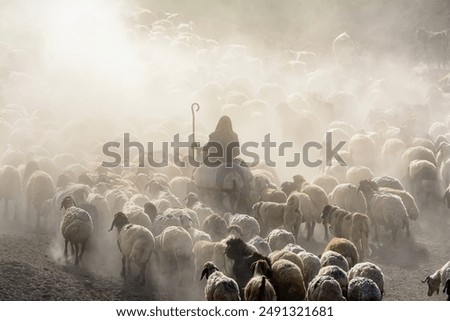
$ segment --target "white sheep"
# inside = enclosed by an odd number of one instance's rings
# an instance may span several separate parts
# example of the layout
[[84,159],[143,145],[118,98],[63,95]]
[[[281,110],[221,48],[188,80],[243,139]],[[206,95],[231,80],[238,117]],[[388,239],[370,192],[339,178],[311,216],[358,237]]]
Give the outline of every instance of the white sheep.
[[348,301],[381,301],[382,297],[381,293],[376,283],[369,278],[361,277],[354,277],[349,281],[348,288],[347,297]]
[[326,275],[318,275],[312,279],[308,286],[307,295],[307,301],[346,301],[345,297],[343,296],[342,289],[340,285],[333,277]]
[[145,273],[146,267],[155,248],[155,240],[151,232],[146,228],[140,225],[132,224],[124,213],[120,212],[115,215],[109,230],[110,232],[115,226],[118,232],[117,243],[122,256],[122,265],[121,276],[124,277],[131,272],[131,263],[136,264],[140,270],[138,275],[136,276],[135,281],[140,282],[143,286],[145,283]]
[[339,185],[339,181],[334,177],[330,175],[322,175],[314,178],[311,182],[311,183],[320,187],[324,190],[327,195],[331,193],[336,186]]
[[265,256],[268,256],[272,251],[269,244],[266,239],[261,238],[258,234],[248,241],[248,244],[256,248],[257,251],[261,254]]
[[375,177],[371,180],[376,183],[378,187],[387,187],[393,189],[401,190],[405,190],[405,189],[402,184],[397,178],[390,176],[383,176],[379,177]]
[[323,267],[319,270],[318,275],[319,276],[330,276],[334,278],[339,284],[341,288],[342,294],[345,298],[347,295],[347,291],[349,279],[346,272],[341,268],[337,266],[333,265],[330,265]]
[[251,215],[243,214],[239,214],[237,213],[229,217],[228,224],[229,226],[236,225],[240,227],[242,231],[242,239],[246,242],[250,241],[252,238],[260,234],[260,227],[258,222],[255,218],[250,216]]
[[301,222],[300,201],[298,195],[290,195],[286,203],[282,204],[271,202],[259,202],[254,205],[252,210],[253,214],[253,217],[257,219],[261,228],[263,236],[266,236],[269,231],[275,228],[282,227],[297,236],[299,231],[294,228]]
[[329,203],[333,205],[337,206],[350,212],[354,212],[365,213],[367,208],[366,207],[366,200],[363,194],[358,189],[358,187],[352,184],[340,184],[328,195]]
[[143,208],[129,201],[123,206],[123,212],[128,218],[130,222],[130,223],[140,225],[146,228],[150,231],[154,230],[153,229],[153,226],[151,221],[148,215],[145,213]]
[[206,300],[211,301],[240,301],[239,289],[236,281],[222,273],[213,262],[209,261],[204,264],[203,269],[200,280],[206,276],[207,281],[204,292]]
[[379,243],[378,233],[378,229],[377,225],[381,225],[392,232],[392,241],[395,243],[397,239],[397,234],[399,230],[404,229],[406,230],[406,235],[408,238],[410,234],[409,225],[409,218],[405,207],[400,197],[395,195],[378,191],[378,186],[372,181],[365,180],[360,183],[359,189],[364,193],[368,206],[368,214],[372,221],[375,232],[376,241]]
[[305,273],[304,274],[304,278],[305,286],[309,286],[308,285],[311,281],[318,273],[321,268],[321,260],[317,256],[312,253],[308,252],[301,252],[297,254],[300,258],[302,261]]
[[[159,235],[155,239],[155,252],[159,265],[160,272],[167,278],[171,275],[170,279],[175,281],[178,285],[183,284],[188,284],[194,280],[195,264],[195,260],[193,250],[193,242],[188,232],[181,227],[177,226],[169,226]],[[175,272],[175,276],[173,276],[172,272]]]
[[189,233],[191,237],[194,244],[199,241],[203,240],[212,242],[211,241],[211,237],[205,232],[192,227],[192,219],[186,214],[182,214],[179,218],[181,226],[182,227]]
[[[62,217],[60,229],[65,241],[64,255],[67,259],[67,246],[69,242],[75,247],[75,265],[78,265],[86,248],[86,245],[93,231],[93,223],[89,214],[80,208],[76,207],[74,200],[71,196],[66,196],[61,203],[60,209],[64,208],[65,211]],[[80,253],[79,250],[79,245],[81,245]]]
[[417,220],[420,214],[418,207],[412,195],[406,191],[402,190],[394,189],[386,187],[381,187],[377,189],[381,192],[383,192],[399,196],[401,199],[407,211],[408,216],[410,220],[414,221]]
[[274,251],[283,249],[286,245],[291,243],[295,243],[295,238],[293,234],[283,229],[274,229],[268,234],[267,239],[269,245],[273,252]]
[[324,208],[322,216],[323,222],[325,224],[329,224],[331,232],[336,237],[345,238],[352,241],[355,245],[362,260],[366,256],[371,256],[370,242],[369,244],[370,226],[370,221],[367,215],[359,213],[351,213],[336,206],[331,206],[329,205]]
[[25,188],[26,195],[28,208],[27,215],[29,215],[29,211],[33,208],[36,213],[36,228],[40,228],[40,218],[44,215],[50,213],[43,213],[41,209],[43,202],[53,197],[55,190],[52,178],[47,173],[43,171],[38,170],[33,172],[29,178]]
[[376,283],[379,289],[382,297],[384,293],[384,286],[385,282],[384,279],[384,275],[381,270],[378,266],[370,262],[361,262],[352,267],[348,273],[348,280],[351,281],[355,277],[365,277],[370,279]]
[[277,188],[265,175],[260,174],[254,176],[255,185],[255,189],[257,194],[260,201],[280,203],[286,203],[287,197],[285,193]]
[[426,279],[421,283],[427,283],[428,287],[428,296],[432,296],[435,291],[437,295],[438,293],[439,295],[439,289],[441,285],[444,289],[444,293],[445,292],[445,288],[448,284],[448,280],[450,279],[450,260],[434,273],[426,277]]
[[269,280],[272,274],[271,269],[267,261],[263,260],[258,260],[252,264],[253,273],[253,277],[248,282],[244,289],[244,295],[245,301],[276,301],[276,293],[272,285]]
[[373,172],[368,167],[362,166],[352,166],[347,169],[346,178],[348,183],[358,186],[360,181],[368,179],[372,179],[374,176]]
[[200,226],[202,226],[204,222],[207,217],[213,214],[215,214],[212,209],[206,206],[202,203],[199,200],[197,194],[191,192],[187,195],[186,202],[186,206],[187,208],[192,210],[197,214]]
[[323,252],[320,258],[321,267],[323,267],[331,265],[335,265],[341,268],[345,271],[348,272],[349,268],[349,266],[348,262],[344,256],[337,252],[330,250]]

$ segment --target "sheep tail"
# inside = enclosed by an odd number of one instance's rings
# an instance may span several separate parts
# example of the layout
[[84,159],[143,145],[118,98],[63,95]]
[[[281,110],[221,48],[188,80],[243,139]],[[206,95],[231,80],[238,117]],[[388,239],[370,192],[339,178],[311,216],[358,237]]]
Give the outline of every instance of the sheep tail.
[[259,289],[258,296],[258,301],[262,301],[264,300],[265,292],[266,277],[264,276],[262,276],[261,284]]

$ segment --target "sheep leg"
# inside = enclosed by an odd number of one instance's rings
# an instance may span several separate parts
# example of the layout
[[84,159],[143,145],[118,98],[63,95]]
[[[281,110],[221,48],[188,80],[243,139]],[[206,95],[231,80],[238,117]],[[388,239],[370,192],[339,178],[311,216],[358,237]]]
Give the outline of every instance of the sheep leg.
[[323,224],[324,228],[324,241],[328,241],[329,238],[328,229],[327,223],[325,223]]
[[65,244],[64,255],[67,260],[68,252],[67,254],[68,250],[67,252],[68,239],[65,239]]
[[127,269],[126,274],[131,275],[131,261],[129,258],[127,261]]
[[75,265],[77,266],[79,265],[79,261],[78,257],[79,249],[78,243],[75,243]]
[[126,261],[126,257],[124,255],[122,258],[122,265],[121,276],[124,277],[125,277],[126,272],[125,265]]
[[307,241],[311,241],[310,240],[314,232],[316,222],[314,220],[313,222],[309,222],[308,225]]
[[81,244],[81,248],[79,258],[80,263],[82,258],[82,257],[85,251],[86,245],[85,241],[84,243]]
[[397,236],[398,230],[396,227],[393,231],[392,229],[392,243],[395,244],[396,244],[397,240]]
[[140,282],[141,285],[145,285],[145,275],[146,263],[140,265],[140,269],[139,273],[136,278],[135,280],[136,282]]

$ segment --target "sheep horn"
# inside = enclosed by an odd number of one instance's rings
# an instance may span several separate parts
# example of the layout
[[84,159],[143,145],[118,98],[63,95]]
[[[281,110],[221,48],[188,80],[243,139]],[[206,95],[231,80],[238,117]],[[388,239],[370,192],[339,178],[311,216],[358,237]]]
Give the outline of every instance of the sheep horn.
[[428,275],[424,281],[420,281],[423,283],[426,283],[429,279],[430,278]]

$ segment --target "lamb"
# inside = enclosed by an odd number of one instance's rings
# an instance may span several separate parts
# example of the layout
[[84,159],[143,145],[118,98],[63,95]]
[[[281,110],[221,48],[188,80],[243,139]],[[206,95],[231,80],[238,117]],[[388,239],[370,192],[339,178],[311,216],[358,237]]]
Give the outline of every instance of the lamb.
[[274,251],[283,249],[286,245],[291,243],[295,243],[295,239],[293,234],[283,229],[275,229],[271,231],[267,237],[267,240],[271,249]]
[[446,290],[448,295],[448,282],[450,279],[450,261],[447,262],[447,263],[443,265],[440,269],[436,270],[436,272],[426,277],[426,279],[421,283],[427,283],[428,287],[428,296],[432,296],[435,291],[438,296],[439,292],[439,287],[442,285],[444,289],[443,294]]
[[[36,220],[36,228],[40,228],[40,220],[43,215],[49,213],[43,213],[41,209],[43,202],[53,197],[55,190],[52,178],[47,173],[43,171],[37,170],[32,173],[26,185],[25,189],[27,201],[28,208],[32,207],[36,212],[37,215]],[[29,213],[27,210],[27,216]]]
[[346,238],[354,243],[358,251],[359,256],[363,259],[367,256],[370,256],[372,252],[370,248],[369,236],[370,234],[370,221],[367,215],[359,213],[351,213],[336,206],[327,205],[323,211],[322,217],[324,224],[330,224],[330,229],[335,237]]
[[126,278],[126,275],[131,273],[131,263],[136,264],[140,270],[135,279],[136,282],[140,282],[141,285],[145,285],[145,273],[146,267],[155,248],[155,240],[153,234],[146,228],[140,225],[135,224],[131,224],[127,216],[121,212],[115,214],[109,231],[116,227],[118,232],[117,243],[122,256],[122,265],[121,276]]
[[350,301],[381,301],[382,297],[381,293],[376,283],[369,278],[361,277],[353,277],[349,282],[348,286],[347,299]]
[[253,276],[250,280],[245,287],[244,291],[244,295],[245,301],[276,301],[277,298],[275,290],[269,280],[272,276],[272,272],[270,267],[268,263],[264,260],[258,260],[252,264]]
[[[155,253],[159,265],[159,269],[167,279],[170,275],[170,279],[176,281],[179,286],[194,281],[195,259],[193,249],[193,243],[189,233],[179,226],[169,226],[159,235],[155,239]],[[173,276],[174,270],[176,274]]]
[[339,253],[334,251],[329,250],[323,252],[320,258],[321,267],[323,267],[331,265],[335,265],[341,268],[345,271],[348,272],[349,270],[349,266],[348,262],[344,256]]
[[341,288],[342,294],[345,298],[347,295],[347,290],[348,286],[349,278],[344,270],[337,266],[331,265],[323,267],[319,270],[318,276],[330,276],[334,278],[339,284]]
[[240,301],[240,298],[238,284],[231,278],[222,273],[213,262],[209,261],[204,264],[203,269],[200,280],[202,280],[206,275],[207,282],[204,291],[205,299],[209,301]]
[[[304,269],[304,278],[305,286],[308,287],[308,285],[312,280],[318,273],[321,268],[321,260],[315,255],[309,252],[301,252],[297,254],[300,258],[302,262]],[[348,262],[347,265],[348,267]]]
[[348,279],[349,281],[356,277],[364,277],[370,279],[376,283],[381,294],[382,297],[384,293],[384,275],[381,270],[378,266],[372,263],[368,262],[359,263],[352,267],[348,273]]
[[329,251],[333,251],[338,253],[342,255],[347,261],[350,268],[359,262],[359,256],[356,248],[354,244],[350,241],[348,239],[335,237],[336,238],[331,239],[325,248],[323,252]]
[[340,285],[333,277],[326,275],[319,275],[313,278],[309,284],[307,292],[307,301],[344,301],[346,300],[342,293],[342,289]]
[[392,231],[392,242],[396,243],[398,231],[403,228],[406,230],[406,235],[408,238],[410,234],[409,227],[409,218],[405,207],[400,197],[390,194],[378,191],[378,187],[373,181],[366,180],[361,182],[359,188],[364,194],[367,200],[369,217],[373,220],[373,224],[375,231],[375,237],[377,242],[379,242],[377,225],[383,225],[388,230]]
[[192,222],[191,218],[187,215],[186,214],[182,214],[179,218],[181,226],[182,227],[189,233],[191,237],[194,244],[200,240],[211,241],[211,237],[206,233],[193,227],[192,226]]
[[266,260],[270,267],[271,263],[270,260],[254,250],[247,244],[243,240],[231,238],[226,241],[226,246],[225,253],[228,258],[234,261],[232,270],[240,289],[243,289],[250,279],[251,279],[252,275],[251,265],[258,260]]
[[333,205],[337,206],[350,212],[366,213],[366,201],[363,195],[354,184],[340,184],[328,195],[329,203]]
[[280,259],[272,264],[272,277],[270,280],[276,292],[278,300],[283,301],[304,300],[306,296],[306,291],[303,276],[300,268],[295,264],[285,259]]
[[296,232],[295,227],[301,219],[300,206],[300,201],[298,195],[290,195],[286,203],[282,204],[270,202],[257,202],[252,209],[254,218],[257,219],[261,227],[263,236],[266,236],[271,229],[282,227],[295,235],[298,235],[298,229]]
[[[70,196],[66,196],[61,203],[60,211],[63,207],[65,210],[61,222],[61,232],[65,240],[65,245],[64,254],[67,259],[67,246],[69,242],[75,247],[75,265],[78,265],[86,248],[86,245],[93,231],[93,223],[89,214],[80,208],[76,207],[74,199]],[[81,249],[79,253],[79,247],[81,244]]]

